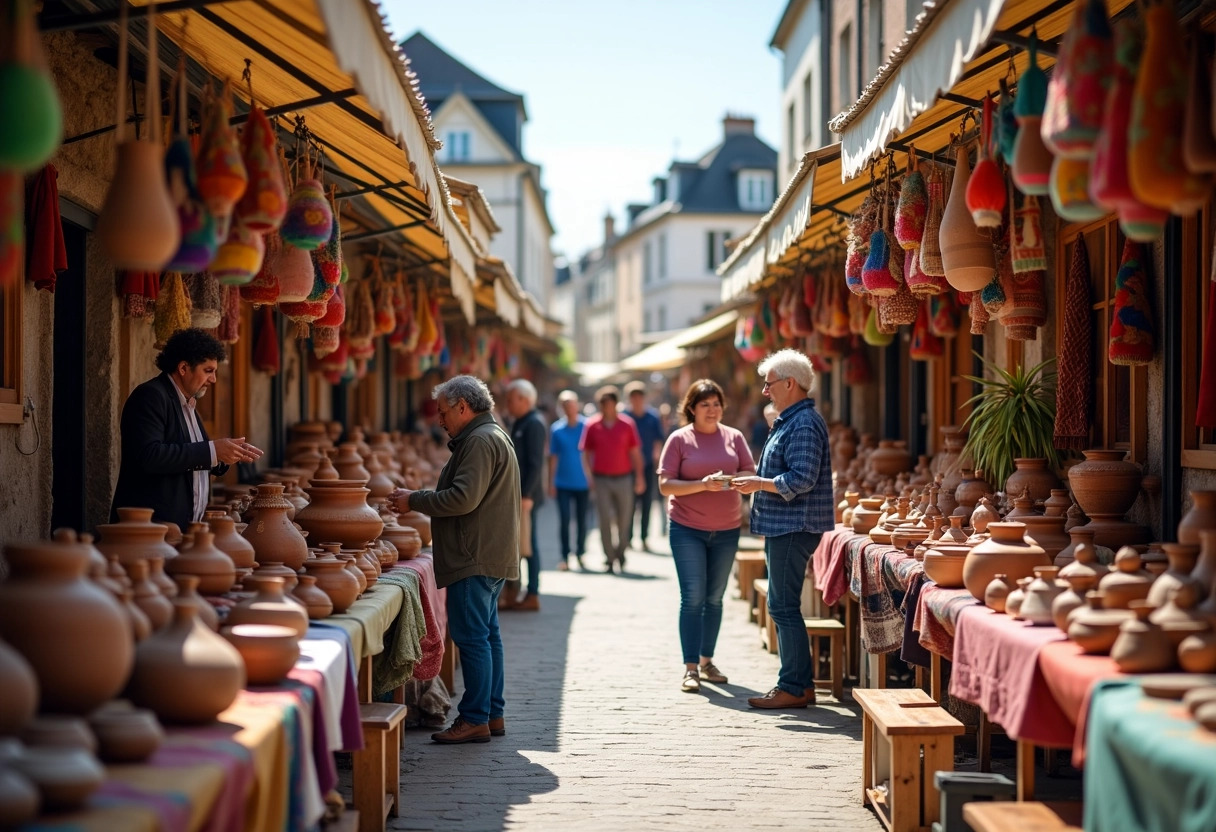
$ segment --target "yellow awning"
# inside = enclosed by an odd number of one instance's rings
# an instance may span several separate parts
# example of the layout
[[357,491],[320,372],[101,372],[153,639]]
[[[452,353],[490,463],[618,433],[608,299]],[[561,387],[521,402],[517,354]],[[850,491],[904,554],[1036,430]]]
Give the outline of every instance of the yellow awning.
[[686,348],[707,343],[720,338],[733,329],[739,316],[739,311],[734,309],[687,328],[634,354],[620,362],[620,370],[632,372],[669,370],[682,366],[686,359]]

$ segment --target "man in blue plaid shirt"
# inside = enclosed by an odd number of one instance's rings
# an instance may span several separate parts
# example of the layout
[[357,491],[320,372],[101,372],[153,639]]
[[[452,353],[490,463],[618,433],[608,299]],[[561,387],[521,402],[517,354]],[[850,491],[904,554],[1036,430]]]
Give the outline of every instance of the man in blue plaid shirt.
[[815,698],[809,643],[800,607],[807,564],[823,533],[834,529],[832,482],[827,426],[809,395],[814,379],[813,368],[806,354],[789,348],[770,355],[757,368],[764,379],[763,391],[779,412],[760,456],[757,475],[733,479],[732,486],[741,493],[754,495],[751,511],[751,532],[764,536],[769,585],[766,607],[776,627],[781,667],[777,686],[763,696],[747,700],[755,708],[774,709],[814,706]]

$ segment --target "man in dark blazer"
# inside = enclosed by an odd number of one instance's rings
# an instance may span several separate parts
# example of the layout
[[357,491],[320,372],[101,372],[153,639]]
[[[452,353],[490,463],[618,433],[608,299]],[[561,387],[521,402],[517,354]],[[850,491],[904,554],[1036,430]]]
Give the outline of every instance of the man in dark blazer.
[[152,507],[154,521],[175,523],[184,531],[192,521],[200,521],[209,499],[209,475],[222,476],[232,463],[256,461],[264,453],[241,438],[208,439],[194,405],[216,381],[217,364],[225,357],[224,345],[203,329],[182,329],[170,337],[155,362],[162,373],[134,388],[124,405],[121,422],[121,467],[111,509],[111,521],[117,521],[117,507]]
[[516,379],[507,386],[506,410],[513,420],[510,436],[513,442],[521,480],[521,510],[527,518],[530,555],[522,560],[527,563],[528,577],[525,594],[521,597],[504,592],[499,599],[499,609],[506,610],[539,611],[539,576],[541,565],[537,531],[538,514],[545,497],[544,477],[548,430],[536,407],[538,393],[534,385],[526,379]]

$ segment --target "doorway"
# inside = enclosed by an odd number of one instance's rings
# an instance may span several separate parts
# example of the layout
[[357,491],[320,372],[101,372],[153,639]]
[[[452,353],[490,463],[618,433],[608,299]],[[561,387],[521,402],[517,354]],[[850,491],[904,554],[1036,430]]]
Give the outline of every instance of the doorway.
[[85,463],[85,416],[87,412],[85,392],[85,368],[86,250],[88,230],[64,218],[62,224],[68,267],[57,279],[54,298],[52,441],[52,529],[62,527],[84,530],[86,490]]

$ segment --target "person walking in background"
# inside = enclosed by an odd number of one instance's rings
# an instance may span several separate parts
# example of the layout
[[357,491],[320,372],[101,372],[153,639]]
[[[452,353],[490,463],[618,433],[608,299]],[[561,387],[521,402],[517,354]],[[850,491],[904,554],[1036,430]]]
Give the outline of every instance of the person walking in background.
[[460,375],[435,386],[431,396],[438,404],[438,422],[450,437],[451,458],[440,470],[436,490],[394,490],[389,496],[399,514],[414,510],[431,516],[436,585],[447,590],[448,632],[459,650],[465,691],[457,709],[459,714],[448,729],[431,735],[434,742],[446,744],[489,741],[491,736],[505,735],[504,657],[496,605],[505,581],[519,579],[520,475],[511,438],[492,418],[493,399],[486,385],[474,376]]
[[764,379],[763,391],[771,400],[778,413],[761,455],[757,476],[738,476],[731,485],[743,494],[754,494],[750,517],[752,533],[764,536],[769,585],[767,609],[776,627],[781,667],[777,685],[765,695],[748,699],[750,707],[772,709],[815,705],[815,695],[809,645],[800,606],[807,564],[823,533],[835,528],[827,425],[809,395],[815,376],[809,359],[798,350],[786,349],[774,353],[762,361],[757,369]]
[[561,556],[556,568],[563,571],[567,569],[571,550],[570,535],[571,509],[575,525],[574,554],[580,569],[586,571],[584,561],[587,517],[589,504],[589,485],[579,449],[586,423],[580,412],[578,394],[571,390],[563,390],[558,397],[558,404],[564,415],[552,424],[550,433],[548,495],[556,498],[559,511],[559,541]]
[[510,433],[515,450],[521,481],[521,523],[523,527],[521,549],[526,556],[521,561],[527,565],[528,577],[525,594],[521,597],[500,597],[499,608],[526,611],[539,611],[539,577],[541,566],[537,529],[539,511],[545,496],[544,477],[547,428],[536,406],[537,390],[531,382],[525,379],[518,379],[508,384],[506,402],[508,415],[513,419]]
[[646,385],[635,380],[626,385],[624,389],[629,402],[629,416],[633,421],[639,435],[645,490],[635,498],[635,507],[640,519],[639,534],[641,551],[650,552],[648,540],[652,507],[658,494],[658,485],[656,470],[659,452],[665,439],[658,411],[646,403]]
[[721,423],[726,401],[721,387],[710,379],[694,380],[681,402],[680,413],[684,426],[674,431],[663,446],[658,471],[660,493],[669,498],[669,539],[680,588],[679,632],[685,666],[681,687],[684,692],[699,693],[701,680],[724,684],[728,679],[715,665],[713,659],[723,613],[722,602],[738,546],[742,516],[740,496],[729,487],[733,478],[755,475],[755,464],[743,433]]
[[635,496],[644,492],[643,465],[638,434],[632,420],[624,414],[618,413],[619,393],[617,387],[609,385],[596,390],[596,398],[601,411],[587,420],[580,446],[583,456],[585,470],[594,493],[600,533],[608,573],[616,567],[622,573],[625,565],[625,551],[630,541]]

